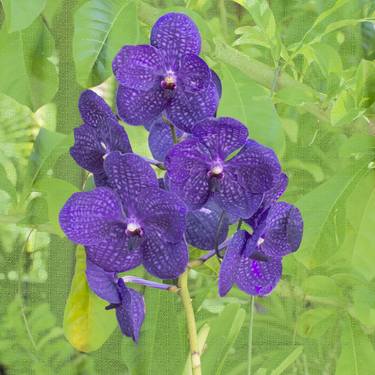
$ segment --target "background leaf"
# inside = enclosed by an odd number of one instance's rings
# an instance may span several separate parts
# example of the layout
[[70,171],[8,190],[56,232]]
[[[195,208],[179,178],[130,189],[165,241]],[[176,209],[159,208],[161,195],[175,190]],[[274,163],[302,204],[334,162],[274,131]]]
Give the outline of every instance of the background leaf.
[[5,21],[6,28],[9,33],[22,30],[26,28],[31,25],[36,18],[43,10],[46,4],[47,0],[31,0],[33,1],[25,0],[1,0],[4,9],[5,15],[6,20]]
[[73,347],[82,352],[91,352],[100,348],[112,333],[117,326],[117,322],[114,310],[104,310],[108,303],[98,297],[90,290],[87,282],[85,273],[86,267],[86,257],[83,247],[78,246],[76,250],[76,264],[70,292],[66,305],[64,315],[64,334]]
[[75,26],[73,42],[73,53],[76,69],[77,81],[84,87],[89,87],[97,84],[108,78],[112,70],[111,66],[113,58],[123,45],[128,44],[136,44],[140,42],[139,25],[137,21],[137,2],[133,0],[108,0],[104,2],[100,0],[89,0],[77,10],[74,20]]
[[55,53],[54,41],[49,31],[43,22],[38,18],[26,29],[9,34],[3,28],[0,32],[0,49],[8,52],[0,54],[0,89],[3,93],[16,99],[18,102],[26,105],[34,111],[44,104],[49,102],[56,93],[58,85],[58,77],[56,67],[52,61]]

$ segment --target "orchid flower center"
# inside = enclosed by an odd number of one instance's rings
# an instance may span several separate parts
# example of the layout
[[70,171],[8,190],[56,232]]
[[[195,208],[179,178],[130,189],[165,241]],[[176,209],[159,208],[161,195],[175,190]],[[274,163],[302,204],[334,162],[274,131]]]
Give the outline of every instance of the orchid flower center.
[[142,229],[139,224],[133,222],[129,222],[127,225],[126,231],[127,235],[132,236],[138,236],[142,235]]
[[259,238],[257,242],[257,246],[261,246],[259,245],[263,244],[264,240],[264,238],[260,237]]
[[176,78],[175,74],[171,71],[168,71],[166,75],[162,81],[161,82],[161,87],[164,89],[170,90],[174,90],[176,87]]
[[212,177],[221,177],[223,173],[224,167],[223,169],[223,164],[220,162],[216,162],[211,168],[209,172],[209,175]]

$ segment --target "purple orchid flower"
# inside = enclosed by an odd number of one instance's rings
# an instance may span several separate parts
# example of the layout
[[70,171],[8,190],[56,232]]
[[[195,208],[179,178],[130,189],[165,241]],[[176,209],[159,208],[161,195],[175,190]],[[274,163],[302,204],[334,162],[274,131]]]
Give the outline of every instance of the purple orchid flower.
[[111,272],[107,272],[95,264],[88,260],[87,259],[86,273],[87,281],[91,290],[101,298],[110,303],[111,304],[105,308],[108,309],[116,308],[116,316],[121,330],[123,334],[132,338],[136,343],[138,340],[140,331],[145,315],[145,305],[143,296],[135,290],[126,286],[124,280],[120,278],[118,279],[115,273]]
[[217,248],[220,244],[224,242],[227,236],[229,227],[229,221],[225,212],[213,201],[209,201],[206,205],[199,209],[188,212],[186,218],[186,230],[185,234],[187,243],[202,250],[211,250]]
[[[165,160],[168,176],[170,189],[183,199],[190,209],[199,209],[211,198],[232,217],[248,218],[254,214],[260,206],[263,199],[263,195],[275,186],[281,174],[281,168],[276,155],[272,150],[263,146],[252,140],[247,140],[248,132],[246,127],[234,118],[207,118],[194,126],[192,137],[174,146],[169,152]],[[231,157],[234,152],[238,153]]]
[[104,162],[104,168],[111,188],[103,187],[97,188],[92,191],[75,193],[66,203],[60,213],[60,224],[67,237],[72,241],[86,246],[88,259],[107,271],[120,272],[129,270],[143,264],[147,271],[151,274],[162,279],[174,279],[185,270],[188,260],[188,253],[186,244],[183,238],[185,227],[186,206],[173,194],[159,188],[155,173],[148,163],[135,154],[121,154],[117,151],[108,155]]
[[219,98],[217,87],[217,75],[213,76],[207,64],[198,56],[201,48],[201,39],[199,31],[191,19],[186,15],[179,13],[169,13],[159,18],[151,30],[150,45],[124,46],[113,60],[113,73],[120,84],[117,94],[117,106],[120,117],[130,125],[143,125],[152,121],[162,113],[177,127],[186,132],[190,132],[194,123],[204,118],[215,114]]
[[110,108],[101,97],[91,90],[86,90],[81,95],[79,101],[79,108],[84,124],[79,127],[74,129],[74,135],[75,141],[74,145],[70,150],[70,154],[79,165],[93,174],[97,186],[105,186],[107,183],[107,177],[105,174],[103,166],[104,159],[111,151],[119,151],[124,153],[128,153],[132,152],[128,137],[123,127],[118,124],[116,117],[112,112]]
[[225,295],[229,292],[234,282],[242,290],[249,294],[261,296],[268,294],[274,289],[281,277],[282,271],[282,257],[289,253],[297,250],[301,241],[303,229],[303,223],[300,212],[296,207],[284,202],[275,203],[264,215],[262,219],[254,229],[253,235],[244,230],[240,230],[236,232],[229,244],[222,263],[219,275],[219,293],[221,297]]
[[[149,135],[148,140],[149,148],[154,158],[159,161],[164,162],[166,156],[170,149],[173,147],[174,143],[170,126],[163,121],[162,116],[159,117],[149,125]],[[178,138],[182,137],[184,133],[180,130],[176,128],[176,135]]]

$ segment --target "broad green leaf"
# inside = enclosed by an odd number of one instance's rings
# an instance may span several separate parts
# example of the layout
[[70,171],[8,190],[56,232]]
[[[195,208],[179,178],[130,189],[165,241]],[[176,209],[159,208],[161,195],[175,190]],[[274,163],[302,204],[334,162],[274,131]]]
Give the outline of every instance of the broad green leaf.
[[[362,274],[368,281],[375,277],[375,262],[374,239],[375,217],[375,188],[373,188],[369,195],[367,195],[357,198],[364,200],[364,205],[362,215],[358,218],[359,220],[355,223],[356,227],[356,234],[357,234],[354,246],[352,258],[352,263],[356,270]],[[368,177],[370,182],[375,183],[375,176],[373,170]],[[357,205],[360,204],[356,198]]]
[[70,293],[65,307],[63,328],[65,336],[74,348],[82,352],[91,352],[100,348],[109,337],[117,326],[117,322],[114,310],[105,310],[105,306],[109,303],[101,299],[94,294],[89,288],[85,275],[86,261],[85,250],[79,245],[76,250],[76,260],[75,271],[72,282]]
[[46,174],[48,170],[52,168],[55,163],[60,156],[68,151],[72,141],[72,137],[60,133],[54,132],[41,128],[41,129],[35,141],[33,150],[30,156],[26,176],[24,188],[24,193],[28,194],[36,182],[38,178],[42,177]]
[[304,196],[297,202],[297,206],[300,208],[304,222],[304,232],[301,247],[295,254],[296,259],[301,262],[308,268],[313,268],[326,262],[337,250],[340,244],[337,237],[338,231],[343,229],[337,226],[339,216],[345,213],[343,205],[344,202],[355,186],[360,181],[367,169],[367,162],[362,161],[355,164],[342,171]]
[[73,55],[76,68],[76,74],[78,83],[84,87],[88,87],[96,85],[102,82],[110,76],[112,60],[121,47],[126,44],[139,44],[139,23],[137,17],[137,2],[133,0],[108,0],[104,2],[101,0],[90,0],[85,3],[76,11],[74,19]]
[[180,374],[183,372],[188,352],[188,340],[184,313],[181,302],[177,294],[150,288],[146,288],[145,293],[145,299],[147,307],[146,316],[142,329],[139,341],[136,345],[131,339],[125,338],[122,345],[122,358],[130,371],[131,375],[142,375],[146,374],[161,375],[171,375]]
[[59,222],[59,213],[61,209],[70,196],[78,190],[75,186],[66,181],[59,179],[51,177],[45,177],[38,181],[35,186],[35,190],[40,191],[46,199],[48,206],[48,215],[49,221],[55,230],[57,234],[63,236],[63,233],[60,227]]
[[375,61],[362,60],[357,70],[356,76],[355,89],[355,93],[356,105],[359,107],[370,106],[375,100]]
[[355,322],[348,318],[344,320],[343,328],[340,341],[341,345],[341,351],[337,361],[335,375],[373,375],[373,371],[375,367],[375,352],[372,344],[370,340]]
[[245,78],[242,74],[223,65],[221,66],[222,76],[223,94],[218,111],[218,116],[227,116],[236,118],[242,122],[248,127],[250,137],[274,149],[277,154],[281,155],[284,149],[285,143],[285,138],[280,119],[269,95],[269,91],[250,80]]
[[5,168],[0,164],[0,190],[4,191],[9,195],[13,202],[17,202],[17,192],[15,186],[12,184],[7,175]]
[[216,375],[224,374],[223,370],[226,359],[234,344],[239,334],[245,319],[246,314],[244,309],[240,308],[240,304],[229,304],[218,317],[213,319],[209,322],[210,330],[207,340],[207,348],[202,357],[202,373]]
[[359,321],[363,325],[372,329],[375,327],[375,291],[369,287],[365,285],[357,285],[353,290],[352,296],[353,302],[348,309],[349,314]]
[[286,369],[296,361],[303,352],[303,346],[299,346],[290,353],[282,362],[278,367],[271,372],[271,375],[279,375],[283,374]]
[[302,314],[298,316],[296,323],[296,329],[298,334],[303,337],[318,338],[324,335],[330,327],[334,324],[337,319],[337,313],[335,309],[332,308],[318,307],[303,312]]
[[4,30],[0,30],[0,50],[7,52],[0,54],[0,91],[7,95],[12,97],[20,103],[27,105],[34,111],[46,103],[50,102],[57,90],[58,86],[58,79],[57,70],[52,60],[55,54],[55,47],[53,38],[45,25],[40,19],[36,19],[27,29],[9,34]]
[[46,4],[47,0],[1,0],[4,9],[5,15],[5,24],[6,28],[9,33],[22,30],[26,28],[31,25],[36,18],[43,10]]

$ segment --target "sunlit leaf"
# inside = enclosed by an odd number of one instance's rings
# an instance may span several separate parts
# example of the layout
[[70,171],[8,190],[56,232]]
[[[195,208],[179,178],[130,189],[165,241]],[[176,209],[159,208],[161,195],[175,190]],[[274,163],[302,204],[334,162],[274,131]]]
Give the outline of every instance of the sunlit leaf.
[[89,0],[80,7],[76,12],[74,19],[75,25],[73,43],[73,53],[76,69],[77,81],[84,87],[94,86],[104,81],[111,73],[111,66],[113,58],[123,45],[128,44],[136,44],[140,41],[139,30],[139,23],[137,19],[137,2],[133,0],[109,0],[104,2],[100,0]]
[[343,323],[343,328],[340,341],[341,345],[341,351],[337,363],[335,375],[372,375],[375,367],[375,352],[372,344],[369,338],[364,334],[356,323],[348,318],[346,318]]
[[64,334],[73,347],[82,352],[91,352],[100,348],[109,337],[117,326],[117,322],[114,310],[104,310],[108,303],[98,297],[90,290],[87,282],[85,273],[86,265],[86,258],[84,249],[79,245],[76,250],[76,264],[70,292],[66,305],[64,315]]
[[7,95],[12,97],[20,103],[27,105],[34,111],[44,104],[49,102],[56,93],[58,85],[58,77],[56,67],[52,61],[55,51],[54,41],[52,36],[45,25],[40,19],[36,19],[31,26],[24,30],[8,34],[5,30],[0,30],[0,49],[8,52],[0,54],[0,91]]
[[22,30],[30,26],[35,19],[43,10],[46,4],[47,0],[1,0],[4,9],[5,15],[5,22],[6,28],[9,33]]
[[239,304],[231,304],[226,306],[226,307],[218,317],[209,322],[210,330],[207,340],[207,349],[202,358],[202,372],[205,373],[215,375],[224,374],[223,370],[226,359],[237,337],[244,322],[245,316],[245,310],[241,308]]
[[223,65],[222,68],[222,75],[223,94],[218,111],[218,116],[228,116],[236,118],[245,124],[249,130],[250,137],[272,148],[279,154],[283,152],[285,140],[281,122],[267,90],[255,83],[243,77],[243,75],[236,71]]
[[181,302],[178,295],[154,289],[148,288],[145,290],[146,312],[146,317],[142,329],[139,341],[135,346],[131,339],[125,339],[122,345],[122,357],[132,375],[142,375],[146,374],[165,375],[170,375],[181,374],[184,368],[188,353],[187,330],[186,330],[184,313]]

